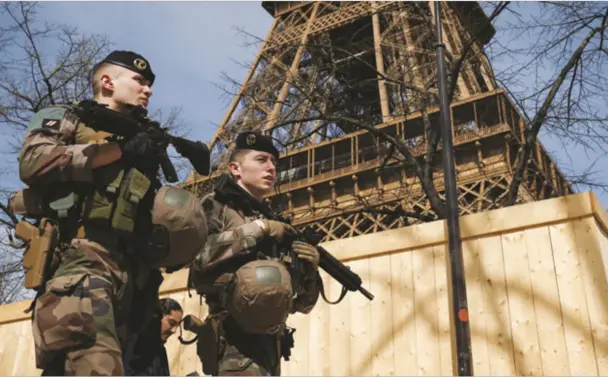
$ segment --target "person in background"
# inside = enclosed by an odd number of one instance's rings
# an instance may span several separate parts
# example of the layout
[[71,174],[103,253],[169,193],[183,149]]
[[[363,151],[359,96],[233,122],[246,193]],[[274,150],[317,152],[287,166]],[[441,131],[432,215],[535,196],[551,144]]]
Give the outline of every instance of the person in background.
[[170,337],[177,332],[183,317],[183,310],[178,302],[170,298],[164,298],[159,300],[159,304],[148,329],[144,332],[134,337],[131,341],[131,350],[125,355],[125,374],[128,376],[170,376],[170,370],[166,351],[165,344]]

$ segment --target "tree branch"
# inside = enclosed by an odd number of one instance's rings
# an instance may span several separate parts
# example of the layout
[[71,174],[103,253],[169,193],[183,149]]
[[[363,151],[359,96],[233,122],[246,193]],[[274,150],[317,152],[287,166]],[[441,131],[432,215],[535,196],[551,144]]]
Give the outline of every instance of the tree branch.
[[505,205],[509,206],[514,204],[517,198],[517,194],[532,150],[535,144],[539,132],[558,92],[570,71],[576,64],[581,57],[585,49],[591,40],[600,30],[600,28],[594,28],[580,44],[569,60],[563,68],[553,84],[550,91],[536,115],[526,130],[525,142],[519,149],[517,158],[518,164],[513,175],[513,178],[509,188]]

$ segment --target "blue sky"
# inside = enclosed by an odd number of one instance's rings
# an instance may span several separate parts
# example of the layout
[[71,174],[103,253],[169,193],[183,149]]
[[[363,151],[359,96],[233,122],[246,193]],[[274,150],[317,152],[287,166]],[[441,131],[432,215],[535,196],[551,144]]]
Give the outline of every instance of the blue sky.
[[152,111],[159,107],[182,106],[186,126],[191,129],[191,137],[208,141],[224,115],[230,100],[214,83],[221,83],[221,71],[240,81],[248,70],[235,62],[249,63],[255,57],[256,47],[245,47],[246,38],[236,30],[239,27],[255,35],[265,36],[273,19],[261,6],[261,2],[55,2],[43,4],[40,14],[49,22],[64,23],[76,26],[83,32],[107,34],[116,49],[132,50],[140,53],[149,60],[156,76],[150,107]]
[[[213,84],[221,81],[220,74],[224,72],[241,82],[248,69],[234,62],[251,62],[256,52],[256,47],[245,47],[246,38],[235,29],[239,27],[256,36],[264,37],[272,23],[272,18],[261,6],[260,1],[242,2],[43,2],[37,18],[53,23],[63,23],[77,27],[81,32],[106,34],[114,44],[113,48],[138,51],[149,60],[157,77],[150,107],[152,111],[159,108],[167,109],[173,106],[181,106],[185,126],[190,129],[189,137],[207,142],[224,116],[231,98]],[[544,136],[540,139],[565,172],[586,165],[596,157],[586,155],[581,151],[571,151],[568,157],[561,145]],[[605,158],[596,165],[603,177],[608,177],[608,162]],[[605,207],[608,207],[608,194],[598,193]],[[498,30],[496,38],[508,38]],[[14,164],[14,156],[7,157],[9,164]],[[11,177],[10,182],[18,185],[16,177]],[[523,5],[531,9],[535,7],[535,3]],[[498,68],[507,62],[496,62]]]

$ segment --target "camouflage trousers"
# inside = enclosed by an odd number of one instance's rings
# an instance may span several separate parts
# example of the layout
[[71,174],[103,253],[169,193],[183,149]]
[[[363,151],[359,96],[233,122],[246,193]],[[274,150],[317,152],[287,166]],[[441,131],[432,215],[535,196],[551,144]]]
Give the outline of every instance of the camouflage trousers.
[[43,369],[43,375],[74,375],[81,376],[104,375],[124,375],[122,355],[127,337],[132,287],[130,268],[117,242],[112,242],[112,235],[104,236],[95,234],[92,238],[87,232],[87,238],[77,238],[72,240],[70,247],[60,251],[60,265],[51,279],[47,282],[44,293],[38,297],[35,305],[32,325],[35,347],[37,368]]
[[218,366],[219,376],[280,376],[279,338],[275,335],[255,335],[242,332],[238,326],[228,317],[224,322],[222,329],[222,344]]

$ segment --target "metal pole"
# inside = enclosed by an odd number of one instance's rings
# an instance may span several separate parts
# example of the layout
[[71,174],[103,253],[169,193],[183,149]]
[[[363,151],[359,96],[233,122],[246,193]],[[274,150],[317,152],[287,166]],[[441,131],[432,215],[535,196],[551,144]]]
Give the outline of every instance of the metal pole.
[[459,213],[451,127],[451,110],[447,90],[447,77],[445,63],[445,46],[442,40],[442,35],[440,11],[440,1],[434,1],[436,31],[437,37],[437,76],[440,106],[440,126],[442,142],[442,148],[447,211],[447,222],[452,290],[452,309],[455,329],[458,376],[472,376],[470,330],[468,320],[468,307],[466,291],[465,278],[459,223]]

